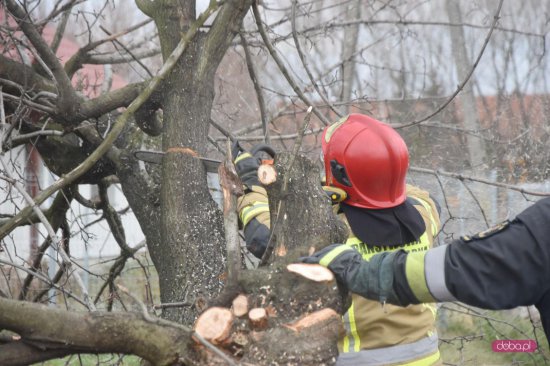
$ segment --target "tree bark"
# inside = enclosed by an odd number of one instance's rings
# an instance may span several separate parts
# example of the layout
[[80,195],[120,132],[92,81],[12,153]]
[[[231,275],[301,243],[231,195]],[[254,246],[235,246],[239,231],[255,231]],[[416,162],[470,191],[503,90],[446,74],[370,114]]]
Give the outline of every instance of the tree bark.
[[112,352],[137,355],[157,365],[173,365],[178,363],[181,357],[185,355],[191,331],[177,326],[164,323],[157,319],[137,313],[95,312],[71,312],[28,302],[10,300],[0,297],[0,328],[9,329],[21,336],[20,340],[0,345],[0,364],[5,366],[22,365],[45,360],[65,354],[80,353],[105,353]]
[[284,263],[289,263],[301,256],[307,255],[328,245],[345,241],[347,237],[347,228],[333,214],[330,200],[321,187],[319,166],[303,155],[293,156],[289,153],[279,153],[274,166],[278,176],[274,183],[266,187],[268,193],[271,216],[273,250],[273,254],[269,260],[270,264],[276,261]]
[[[189,155],[178,153],[167,153],[163,161],[160,200],[162,211],[160,224],[161,240],[158,246],[148,248],[159,274],[159,282],[162,302],[181,301],[187,297],[200,304],[209,297],[216,295],[223,288],[221,279],[225,266],[225,249],[222,214],[209,194],[205,171],[200,161]],[[164,113],[162,147],[164,151],[174,148],[188,148],[200,155],[205,155],[211,109],[214,97],[214,74],[237,30],[251,2],[244,0],[226,2],[219,11],[213,24],[208,33],[198,33],[163,86],[161,104]],[[195,18],[194,2],[180,2],[173,0],[158,1],[152,15],[158,28],[163,56],[167,56],[177,43],[180,34]],[[183,309],[170,309],[163,315],[168,319],[191,323],[202,308],[196,306]]]

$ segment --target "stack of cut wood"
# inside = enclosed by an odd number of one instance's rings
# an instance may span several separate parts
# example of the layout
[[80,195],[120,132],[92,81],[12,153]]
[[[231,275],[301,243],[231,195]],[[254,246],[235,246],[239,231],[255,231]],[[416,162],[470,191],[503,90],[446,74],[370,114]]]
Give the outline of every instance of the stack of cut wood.
[[[208,309],[200,315],[195,324],[194,331],[200,336],[195,338],[196,343],[195,348],[202,354],[202,358],[208,357],[211,364],[224,364],[220,361],[215,361],[218,357],[201,342],[202,337],[223,352],[235,362],[261,364],[260,360],[265,359],[265,364],[269,364],[268,360],[275,356],[281,363],[281,352],[278,348],[291,342],[291,348],[287,345],[285,350],[295,360],[303,355],[308,355],[304,364],[308,364],[307,359],[312,358],[308,349],[300,351],[299,348],[316,341],[312,338],[329,340],[334,343],[340,329],[340,315],[334,309],[327,307],[319,309],[317,305],[322,306],[322,298],[317,299],[316,304],[305,305],[296,301],[295,305],[305,307],[301,312],[302,316],[291,319],[286,319],[284,307],[277,308],[274,302],[267,301],[265,297],[254,294],[245,294],[241,293],[234,298],[230,307],[215,306]],[[306,264],[289,264],[287,270],[286,275],[305,282],[309,280],[329,286],[335,287],[335,282],[333,274],[323,266]],[[320,332],[328,333],[328,337],[320,337]],[[258,357],[258,353],[263,353],[262,357]],[[322,350],[319,355],[323,354]]]

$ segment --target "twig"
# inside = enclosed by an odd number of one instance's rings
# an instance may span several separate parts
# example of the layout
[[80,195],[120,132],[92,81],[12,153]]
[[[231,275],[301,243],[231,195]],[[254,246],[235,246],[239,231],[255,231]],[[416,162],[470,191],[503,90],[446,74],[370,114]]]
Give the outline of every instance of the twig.
[[[147,66],[137,57],[123,44],[116,38],[121,35],[120,33],[113,36],[114,35],[105,28],[106,27],[100,26],[100,29],[108,35],[113,37],[110,37],[112,42],[115,44],[119,45],[121,47],[131,56],[133,60],[139,64],[147,73],[149,77],[153,77],[153,75]],[[142,23],[145,24],[147,23]]]
[[271,55],[274,60],[287,81],[290,85],[299,98],[307,105],[314,108],[312,109],[315,114],[321,121],[325,125],[329,125],[330,121],[321,113],[320,113],[318,109],[313,107],[313,104],[305,94],[299,88],[282,61],[270,41],[263,26],[259,12],[258,6],[256,2],[253,2],[252,8],[253,10],[255,21],[263,41],[265,45],[268,49]]
[[[191,41],[202,25],[218,7],[218,3],[212,2],[209,6],[190,27],[186,34],[182,36],[180,41],[159,71],[156,77],[153,78],[128,107],[117,119],[112,129],[93,153],[83,162],[71,171],[55,182],[35,197],[34,202],[34,206],[39,205],[58,190],[70,184],[87,171],[109,150],[124,128],[127,122],[130,118],[148,99],[172,69]],[[32,213],[32,206],[27,206],[0,228],[0,239],[3,238],[23,221]]]
[[239,33],[245,56],[248,71],[254,87],[256,94],[260,111],[261,117],[261,121],[263,132],[263,142],[270,144],[270,140],[268,124],[268,119],[265,102],[261,85],[257,77],[257,74],[254,63],[250,54],[248,43],[245,37],[242,32]]
[[461,174],[448,172],[441,170],[433,170],[424,168],[414,167],[410,167],[410,171],[431,174],[437,176],[441,175],[455,178],[462,181],[466,180],[483,183],[489,185],[495,186],[511,190],[521,192],[519,193],[535,196],[550,196],[550,192],[544,192],[528,190],[515,185],[513,185],[491,181],[487,179],[476,177],[468,176]]
[[153,309],[156,310],[162,309],[175,308],[188,307],[193,305],[193,303],[189,302],[173,302],[171,303],[164,303],[153,305]]
[[280,200],[278,203],[276,214],[276,219],[272,226],[270,235],[266,249],[263,255],[259,264],[260,266],[266,264],[270,257],[274,247],[273,236],[275,229],[280,220],[280,214],[283,208],[283,203],[286,197],[289,178],[290,173],[292,169],[297,155],[300,149],[305,131],[309,125],[313,108],[310,106],[307,111],[300,134],[297,139],[295,143],[291,158],[287,169],[283,179],[282,186],[280,194]]
[[[34,203],[33,199],[17,181],[9,176],[9,168],[3,159],[0,159],[0,161],[7,175],[12,179],[11,183],[22,196],[27,203],[31,205],[31,209],[38,217],[48,233],[51,239],[51,245],[60,255],[62,259],[62,264],[66,266],[68,273],[72,268],[72,260],[63,248],[63,247],[59,238],[46,217],[38,205]],[[95,306],[91,300],[87,289],[82,279],[76,270],[71,273],[73,273],[77,283],[81,290],[88,309],[94,311],[96,310]]]
[[292,10],[291,19],[292,33],[297,52],[304,68],[308,76],[311,83],[325,104],[329,106],[332,111],[338,116],[341,117],[341,113],[337,110],[334,107],[328,100],[325,95],[320,89],[311,72],[305,56],[302,51],[297,32],[296,27],[296,14],[297,0],[292,0]]
[[37,278],[60,291],[64,293],[68,296],[72,298],[79,303],[85,306],[87,306],[86,302],[82,299],[81,299],[70,291],[66,290],[62,287],[53,282],[48,278],[44,276],[38,272],[36,272],[10,261],[6,261],[0,258],[0,264],[11,266],[15,268],[19,269]]
[[419,124],[428,120],[438,114],[447,107],[462,90],[471,77],[478,65],[480,60],[483,55],[498,21],[503,2],[503,0],[500,0],[499,4],[495,13],[493,17],[493,22],[489,31],[486,37],[483,45],[473,65],[465,79],[458,86],[454,93],[435,111],[425,117],[415,121],[403,124],[397,125],[391,125],[397,129],[413,126]]

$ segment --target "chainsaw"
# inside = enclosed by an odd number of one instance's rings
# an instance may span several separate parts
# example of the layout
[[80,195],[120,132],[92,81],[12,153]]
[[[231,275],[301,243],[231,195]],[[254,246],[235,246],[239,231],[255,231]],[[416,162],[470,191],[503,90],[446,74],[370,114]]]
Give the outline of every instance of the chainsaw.
[[[149,163],[156,164],[162,164],[162,159],[166,153],[161,151],[147,150],[136,150],[133,154],[136,159]],[[323,185],[323,189],[327,195],[331,199],[332,205],[343,201],[348,197],[345,191],[339,188],[330,186]],[[271,146],[264,144],[260,144],[253,147],[250,151],[251,155],[256,156],[261,152],[267,153],[272,159],[261,160],[261,164],[273,164],[273,159],[275,156],[275,152]],[[221,163],[221,160],[197,156],[193,156],[201,160],[207,172],[214,173],[218,173],[218,168]]]
[[[133,154],[136,159],[149,163],[156,164],[161,164],[164,156],[166,152],[151,150],[136,150]],[[266,144],[258,144],[251,149],[250,152],[251,155],[256,156],[261,152],[267,153],[272,159],[265,159],[261,160],[261,164],[273,164],[273,160],[276,154],[273,148]],[[218,173],[218,168],[221,163],[221,160],[197,156],[193,156],[201,160],[207,172],[214,173]]]

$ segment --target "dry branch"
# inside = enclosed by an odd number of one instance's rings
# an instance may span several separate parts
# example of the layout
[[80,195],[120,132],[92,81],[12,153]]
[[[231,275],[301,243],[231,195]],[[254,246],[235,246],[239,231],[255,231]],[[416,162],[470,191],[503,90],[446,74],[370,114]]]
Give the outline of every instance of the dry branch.
[[340,315],[332,309],[326,308],[321,310],[317,311],[306,316],[291,324],[285,325],[290,329],[296,332],[299,332],[306,328],[308,328],[326,321],[334,317],[340,320]]

